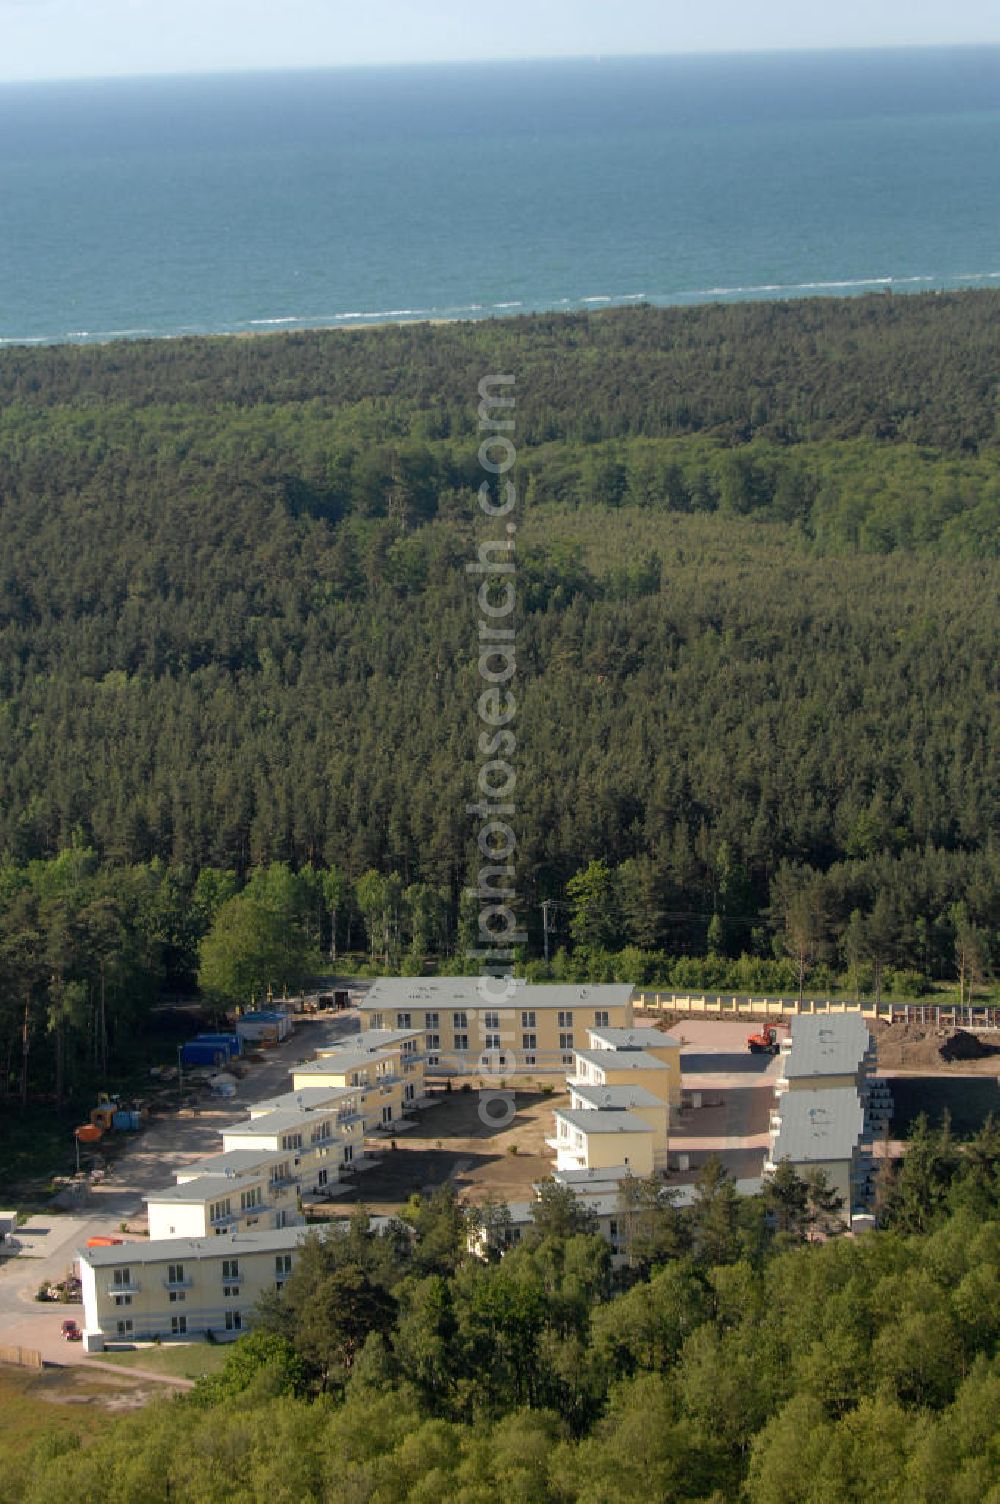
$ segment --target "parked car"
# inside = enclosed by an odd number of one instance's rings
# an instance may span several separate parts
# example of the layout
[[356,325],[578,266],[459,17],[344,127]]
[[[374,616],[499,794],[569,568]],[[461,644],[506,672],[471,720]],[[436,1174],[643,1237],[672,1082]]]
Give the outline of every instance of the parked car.
[[61,1328],[62,1335],[65,1340],[71,1342],[78,1341],[82,1341],[83,1334],[75,1319],[68,1318],[63,1320]]

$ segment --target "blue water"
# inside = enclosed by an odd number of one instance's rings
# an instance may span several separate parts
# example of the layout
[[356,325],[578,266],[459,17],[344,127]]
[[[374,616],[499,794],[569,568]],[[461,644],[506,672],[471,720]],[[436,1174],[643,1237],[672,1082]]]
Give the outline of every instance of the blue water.
[[311,73],[0,86],[0,342],[94,340],[108,337],[276,329],[422,317],[472,317],[539,309],[595,308],[634,301],[681,303],[808,294],[1000,285],[1000,48],[770,55],[322,71]]

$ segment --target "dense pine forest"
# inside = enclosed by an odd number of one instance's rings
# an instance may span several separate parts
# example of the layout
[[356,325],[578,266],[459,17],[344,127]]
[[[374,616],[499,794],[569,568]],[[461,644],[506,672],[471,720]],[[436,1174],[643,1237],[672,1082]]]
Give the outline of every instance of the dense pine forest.
[[[517,886],[528,964],[540,969],[542,900],[552,901],[555,972],[710,987],[843,986],[910,995],[940,980],[987,992],[1000,920],[997,654],[1000,570],[1000,293],[972,292],[559,316],[241,339],[200,339],[3,351],[0,367],[0,1069],[11,1094],[81,1058],[97,1062],[158,990],[287,982],[347,947],[384,966],[461,965],[480,856],[466,806],[476,789],[476,594],[464,567],[475,548],[479,379],[494,370],[517,376]],[[264,962],[247,972],[208,949],[220,916],[249,925]]]
[[[88,1437],[86,1424],[44,1435],[7,1458],[0,1474],[2,1504],[154,1504],[179,1499],[199,1504],[337,1500],[339,1504],[492,1504],[682,1504],[995,1504],[1000,1495],[996,1284],[1000,1269],[996,1130],[987,1126],[964,1150],[921,1125],[900,1170],[881,1186],[883,1230],[811,1243],[820,1227],[807,1185],[792,1173],[775,1175],[763,1196],[741,1199],[716,1161],[703,1167],[691,1208],[678,1211],[656,1183],[637,1182],[621,1213],[627,1267],[612,1272],[609,1249],[572,1193],[545,1186],[524,1242],[498,1260],[469,1256],[465,1222],[451,1186],[412,1203],[384,1232],[371,1232],[362,1210],[347,1230],[307,1242],[282,1290],[264,1297],[256,1330],[229,1349],[222,1370],[177,1399],[162,1399]],[[480,1222],[502,1232],[503,1207],[486,1207]]]

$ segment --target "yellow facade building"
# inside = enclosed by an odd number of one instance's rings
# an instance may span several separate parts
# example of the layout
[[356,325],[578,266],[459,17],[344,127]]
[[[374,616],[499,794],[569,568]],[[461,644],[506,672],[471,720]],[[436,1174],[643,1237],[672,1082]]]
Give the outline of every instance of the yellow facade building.
[[583,1045],[591,1028],[629,1028],[632,1023],[632,987],[627,984],[588,985],[532,984],[516,978],[444,977],[436,978],[378,978],[360,1004],[361,1016],[374,1028],[419,1029],[423,1036],[428,1069],[451,1075],[498,1075],[506,1077],[552,1071],[563,1073],[573,1062],[574,1051]]

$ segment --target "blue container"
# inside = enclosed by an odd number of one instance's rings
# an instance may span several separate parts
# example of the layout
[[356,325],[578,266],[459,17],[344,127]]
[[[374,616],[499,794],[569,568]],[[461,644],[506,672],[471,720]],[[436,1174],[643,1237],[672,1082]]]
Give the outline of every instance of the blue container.
[[217,1042],[193,1040],[185,1043],[182,1047],[181,1056],[182,1064],[192,1066],[220,1067],[229,1061],[230,1053],[228,1047]]
[[230,1055],[237,1056],[241,1054],[243,1049],[243,1041],[237,1033],[225,1033],[201,1032],[196,1037],[196,1042],[208,1042],[228,1046]]
[[119,1110],[114,1112],[112,1120],[113,1128],[117,1131],[137,1131],[140,1127],[140,1113],[136,1110]]

